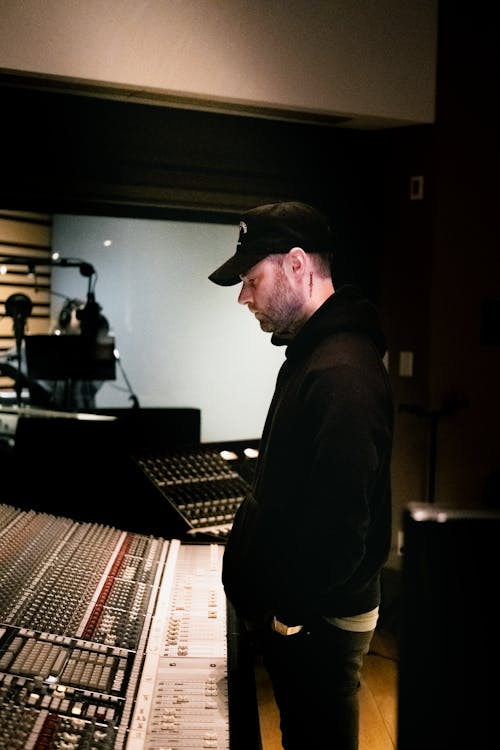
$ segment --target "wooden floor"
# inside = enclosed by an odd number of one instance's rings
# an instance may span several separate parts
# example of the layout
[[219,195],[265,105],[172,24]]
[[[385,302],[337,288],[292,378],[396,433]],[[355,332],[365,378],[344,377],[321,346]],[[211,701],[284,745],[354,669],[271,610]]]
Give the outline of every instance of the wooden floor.
[[[371,646],[369,654],[365,657],[360,695],[360,737],[359,750],[396,750],[397,715],[397,651],[394,637],[390,633],[383,631],[376,631]],[[257,664],[255,669],[262,745],[262,750],[282,750],[280,735],[278,711],[273,698],[272,690],[265,671],[261,665]]]

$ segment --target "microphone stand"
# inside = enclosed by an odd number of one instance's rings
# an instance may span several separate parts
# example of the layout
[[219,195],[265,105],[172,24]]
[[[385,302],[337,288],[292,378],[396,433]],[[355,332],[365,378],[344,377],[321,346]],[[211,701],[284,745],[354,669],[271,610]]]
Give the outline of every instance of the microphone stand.
[[[13,318],[13,328],[16,341],[16,348],[19,373],[22,373],[22,344],[24,337],[26,321],[32,310],[32,303],[29,297],[21,292],[8,297],[5,303],[5,311],[8,316]],[[23,385],[22,378],[17,378],[15,381],[16,399],[18,407],[22,405],[22,391]]]
[[[19,322],[17,319],[14,319],[14,328],[16,331],[15,335],[16,339],[16,351],[17,353],[18,369],[20,373],[22,370],[22,341],[24,337],[24,321]],[[22,390],[23,386],[21,380],[21,378],[17,378],[15,382],[16,400],[18,406],[22,406]],[[19,333],[17,329],[21,323],[22,327],[22,333]]]
[[428,497],[427,502],[434,503],[435,499],[436,473],[437,462],[438,430],[439,421],[444,417],[453,414],[458,410],[469,405],[465,400],[454,397],[449,397],[444,403],[442,408],[437,410],[428,410],[419,405],[403,403],[399,405],[399,412],[406,412],[427,420],[429,429],[428,468]]
[[134,392],[129,381],[122,364],[119,352],[116,348],[115,350],[115,359],[119,366],[120,370],[130,394],[129,398],[132,402],[132,408],[140,408],[140,406],[138,398]]

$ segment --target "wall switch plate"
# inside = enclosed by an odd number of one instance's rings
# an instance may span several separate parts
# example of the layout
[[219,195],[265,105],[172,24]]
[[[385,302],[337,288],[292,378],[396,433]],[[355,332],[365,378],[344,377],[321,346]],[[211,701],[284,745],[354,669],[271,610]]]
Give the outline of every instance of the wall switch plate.
[[411,351],[403,351],[403,350],[399,352],[399,375],[402,377],[413,377],[414,361],[414,353]]

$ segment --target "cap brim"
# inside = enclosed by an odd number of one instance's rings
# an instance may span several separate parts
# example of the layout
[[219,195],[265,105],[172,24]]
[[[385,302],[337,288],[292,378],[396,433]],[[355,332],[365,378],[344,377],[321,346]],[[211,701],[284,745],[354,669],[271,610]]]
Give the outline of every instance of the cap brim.
[[240,276],[245,274],[251,268],[262,259],[267,256],[268,252],[252,253],[244,253],[240,252],[235,254],[208,276],[210,281],[221,286],[231,286],[241,282]]

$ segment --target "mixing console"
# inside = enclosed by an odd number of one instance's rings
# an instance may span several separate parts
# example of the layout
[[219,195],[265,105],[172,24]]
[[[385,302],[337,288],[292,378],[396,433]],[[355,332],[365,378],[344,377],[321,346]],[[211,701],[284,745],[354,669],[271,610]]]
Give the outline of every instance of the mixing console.
[[222,547],[215,543],[189,543],[133,533],[98,524],[79,522],[63,517],[0,505],[0,750],[128,750],[235,749],[230,726],[235,696],[231,696],[232,648],[228,627],[229,608],[221,584]]
[[250,482],[257,453],[256,448],[248,447],[234,450],[222,449],[220,445],[203,444],[195,448],[135,457],[135,461],[146,476],[174,510],[184,526],[183,531],[191,535],[209,535],[224,542],[232,525],[236,511],[250,489]]

